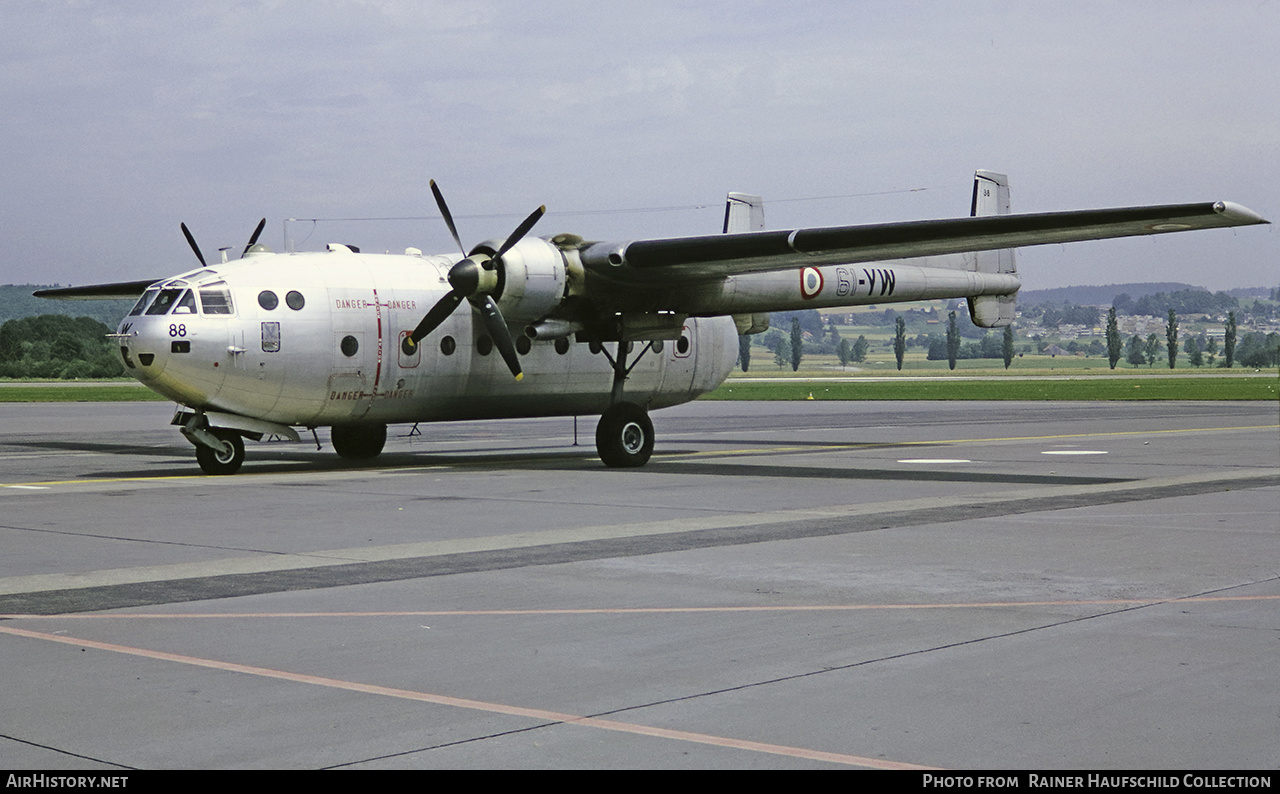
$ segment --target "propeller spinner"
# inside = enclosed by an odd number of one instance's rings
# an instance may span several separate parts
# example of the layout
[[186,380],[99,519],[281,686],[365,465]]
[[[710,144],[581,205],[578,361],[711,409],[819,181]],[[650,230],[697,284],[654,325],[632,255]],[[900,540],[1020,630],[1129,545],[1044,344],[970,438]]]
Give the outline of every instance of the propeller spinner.
[[491,338],[514,377],[521,381],[523,375],[510,331],[491,293],[497,288],[502,256],[507,252],[529,232],[547,210],[541,205],[515,229],[492,257],[479,253],[467,254],[443,196],[433,179],[430,186],[442,216],[464,256],[462,260],[452,267],[447,278],[451,288],[427,313],[414,330],[403,342],[404,353],[412,355],[421,341],[449,317],[465,298],[479,313]]

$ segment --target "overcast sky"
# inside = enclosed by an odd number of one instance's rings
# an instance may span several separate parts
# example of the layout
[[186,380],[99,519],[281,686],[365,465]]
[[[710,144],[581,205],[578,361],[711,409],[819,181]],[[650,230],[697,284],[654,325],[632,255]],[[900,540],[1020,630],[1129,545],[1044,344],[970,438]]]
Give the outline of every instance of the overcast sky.
[[[427,180],[441,183],[467,245],[505,234],[540,203],[550,210],[534,233],[574,232],[591,239],[633,239],[718,232],[727,190],[763,194],[770,229],[966,215],[974,168],[1004,171],[1011,176],[1014,210],[1027,212],[1227,199],[1280,220],[1280,0],[1120,2],[627,2],[234,2],[126,3],[6,0],[0,7],[5,43],[0,50],[0,145],[4,154],[0,283],[87,283],[166,276],[196,264],[178,228],[185,220],[211,260],[220,246],[242,246],[260,216],[269,218],[263,241],[280,251],[285,218],[398,218],[436,215]],[[1019,262],[1026,288],[1139,281],[1182,281],[1215,289],[1280,284],[1276,226],[1021,250]],[[454,246],[440,220],[290,223],[289,233],[301,251],[339,240],[370,250],[450,251]]]

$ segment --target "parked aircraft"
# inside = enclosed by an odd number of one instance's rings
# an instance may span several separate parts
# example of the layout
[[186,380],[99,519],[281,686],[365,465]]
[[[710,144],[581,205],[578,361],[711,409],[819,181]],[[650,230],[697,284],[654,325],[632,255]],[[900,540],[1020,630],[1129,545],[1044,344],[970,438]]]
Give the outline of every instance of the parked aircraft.
[[628,241],[589,241],[570,233],[541,238],[527,236],[546,209],[539,207],[507,237],[465,248],[439,188],[430,188],[461,254],[369,254],[349,245],[330,244],[324,252],[276,254],[257,242],[264,218],[238,260],[209,264],[185,224],[181,227],[201,267],[169,278],[38,291],[40,298],[140,298],[112,336],[129,375],[179,404],[173,422],[194,446],[200,467],[209,474],[234,474],[245,460],[244,440],[272,435],[300,441],[296,428],[330,427],[333,447],[343,458],[368,459],[382,452],[388,424],[561,415],[600,415],[595,438],[600,459],[610,467],[644,466],[655,440],[648,411],[693,400],[723,383],[736,362],[739,335],[766,331],[770,311],[965,297],[974,323],[989,328],[1012,322],[1019,283],[1013,249],[1022,246],[1268,223],[1246,207],[1224,202],[1010,215],[1009,183],[1002,173],[976,172],[969,218],[765,232],[760,197],[730,193],[722,235]]

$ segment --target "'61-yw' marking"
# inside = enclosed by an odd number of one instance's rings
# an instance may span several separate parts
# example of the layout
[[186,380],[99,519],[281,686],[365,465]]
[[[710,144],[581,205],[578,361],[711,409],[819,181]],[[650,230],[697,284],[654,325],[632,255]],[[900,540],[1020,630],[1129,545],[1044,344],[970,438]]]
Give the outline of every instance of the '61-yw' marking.
[[893,269],[858,269],[843,267],[837,267],[836,271],[837,283],[837,297],[844,297],[857,294],[865,288],[865,294],[869,296],[885,296],[892,295],[896,286],[896,277]]

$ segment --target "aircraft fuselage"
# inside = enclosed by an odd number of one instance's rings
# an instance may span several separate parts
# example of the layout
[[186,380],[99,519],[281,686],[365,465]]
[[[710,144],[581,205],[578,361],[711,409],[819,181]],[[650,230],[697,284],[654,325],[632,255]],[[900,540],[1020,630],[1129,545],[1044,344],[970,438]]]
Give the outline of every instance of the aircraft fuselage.
[[[449,287],[444,278],[459,257],[353,253],[338,246],[330,252],[289,254],[251,253],[244,258],[163,282],[142,298],[133,313],[122,320],[115,338],[130,375],[160,394],[191,408],[237,414],[283,425],[311,427],[346,424],[387,424],[494,417],[599,414],[609,407],[614,371],[604,352],[616,355],[617,343],[591,344],[575,341],[573,335],[533,340],[520,333],[517,344],[527,377],[515,382],[472,311],[456,311],[409,356],[402,340]],[[732,369],[737,355],[736,329],[730,317],[685,319],[679,339],[661,340],[642,357],[643,342],[631,342],[634,365],[625,383],[626,400],[651,409],[684,403],[718,387]]]

